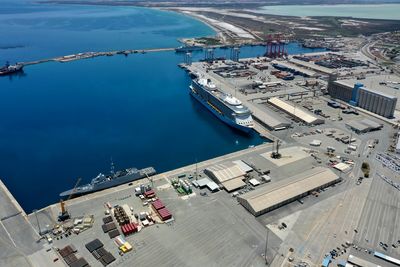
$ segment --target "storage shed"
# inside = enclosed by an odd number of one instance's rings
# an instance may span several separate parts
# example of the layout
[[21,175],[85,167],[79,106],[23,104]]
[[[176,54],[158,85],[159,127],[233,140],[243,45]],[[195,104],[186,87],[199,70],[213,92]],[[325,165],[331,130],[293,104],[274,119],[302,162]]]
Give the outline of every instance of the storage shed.
[[231,161],[235,164],[240,168],[243,172],[248,173],[254,170],[253,169],[253,168],[247,164],[242,160],[237,160],[235,161]]
[[244,176],[247,172],[241,169],[237,164],[230,162],[226,162],[228,163],[221,164],[217,164],[207,168],[204,171],[208,176],[216,182],[220,183],[236,178]]
[[268,98],[268,103],[276,107],[290,115],[296,119],[305,123],[308,125],[315,125],[322,124],[325,122],[324,120],[319,118],[313,114],[289,102],[283,100],[277,97],[273,97],[269,99]]
[[[228,192],[235,190],[244,186],[246,184],[242,180],[246,174],[246,170],[250,171],[248,165],[243,162],[239,163],[242,167],[235,163],[231,162],[229,162],[222,164],[217,164],[207,168],[204,171],[215,183],[222,184]],[[219,190],[216,187],[215,190]],[[209,189],[213,192],[214,190]]]
[[288,178],[267,186],[260,187],[255,190],[240,196],[238,198],[239,203],[243,205],[246,209],[254,215],[257,216],[272,210],[278,208],[299,198],[307,195],[313,191],[329,186],[340,181],[339,177],[329,169],[320,167],[316,167],[316,168],[309,170],[295,176]]

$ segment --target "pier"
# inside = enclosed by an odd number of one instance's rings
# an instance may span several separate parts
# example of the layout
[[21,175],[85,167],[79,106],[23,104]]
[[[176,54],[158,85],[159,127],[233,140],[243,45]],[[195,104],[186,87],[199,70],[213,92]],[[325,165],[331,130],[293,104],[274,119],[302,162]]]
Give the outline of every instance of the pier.
[[19,62],[24,66],[34,65],[37,64],[51,62],[59,62],[64,63],[72,61],[80,60],[85,59],[97,57],[104,56],[125,55],[126,56],[130,54],[137,54],[141,53],[142,54],[146,53],[155,52],[173,51],[176,49],[174,48],[153,48],[151,49],[128,50],[121,50],[105,52],[86,52],[58,57],[46,59],[24,62]]
[[[26,66],[44,63],[51,62],[59,62],[64,63],[79,60],[92,58],[96,57],[105,56],[123,55],[127,56],[130,54],[143,54],[147,53],[158,52],[175,51],[176,47],[171,47],[167,48],[156,48],[136,49],[120,50],[110,51],[88,52],[83,52],[75,54],[68,55],[52,58],[23,62],[19,62],[20,65]],[[204,49],[208,49],[225,48],[232,47],[234,45],[224,44],[221,45],[204,46]],[[263,45],[263,42],[253,42],[249,43],[244,43],[239,45],[235,45],[235,47],[246,46],[244,45],[254,46]]]

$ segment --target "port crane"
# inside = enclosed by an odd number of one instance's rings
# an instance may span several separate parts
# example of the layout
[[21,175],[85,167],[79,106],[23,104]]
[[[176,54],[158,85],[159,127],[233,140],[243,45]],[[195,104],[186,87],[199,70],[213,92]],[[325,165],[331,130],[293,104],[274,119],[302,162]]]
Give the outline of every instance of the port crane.
[[65,201],[67,201],[71,199],[75,192],[81,180],[79,177],[71,193],[68,198],[64,201],[63,199],[60,200],[60,204],[61,212],[60,212],[58,217],[58,221],[64,221],[70,218],[70,215],[66,207]]

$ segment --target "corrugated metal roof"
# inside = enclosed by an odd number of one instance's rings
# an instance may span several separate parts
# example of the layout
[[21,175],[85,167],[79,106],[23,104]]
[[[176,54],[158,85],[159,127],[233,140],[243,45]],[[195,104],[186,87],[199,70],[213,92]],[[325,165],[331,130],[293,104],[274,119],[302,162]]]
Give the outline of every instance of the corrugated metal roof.
[[252,111],[252,116],[256,119],[257,119],[267,126],[272,129],[286,128],[290,126],[290,122],[285,118],[281,117],[281,116],[265,106],[258,105],[254,103],[247,103],[248,108]]
[[397,99],[397,97],[392,95],[387,94],[382,92],[370,89],[365,87],[361,87],[360,90],[363,90],[376,95],[380,95],[380,96],[392,99]]
[[219,187],[215,182],[211,182],[207,184],[207,188],[208,187],[210,191],[214,191],[219,190]]
[[290,58],[289,61],[297,65],[300,65],[323,73],[330,74],[334,73],[337,70],[330,69],[326,67],[320,66],[313,63],[300,60],[294,59],[295,58]]
[[292,63],[282,62],[284,61],[277,61],[275,60],[271,63],[279,63],[279,65],[281,65],[287,68],[290,68],[305,74],[311,77],[312,77],[316,76],[316,72],[311,70],[309,70]]
[[350,127],[359,131],[363,132],[375,129],[382,127],[382,124],[380,124],[376,122],[369,119],[364,119],[360,120],[355,120],[347,122],[346,125],[350,126]]
[[227,191],[229,192],[240,188],[246,185],[242,180],[241,178],[236,178],[228,181],[222,183],[222,184]]
[[364,119],[360,121],[362,123],[372,128],[378,128],[382,126],[383,125],[369,119]]
[[268,99],[268,102],[281,109],[295,117],[302,121],[307,122],[305,123],[312,124],[322,123],[325,121],[321,119],[304,110],[299,107],[294,106],[294,105],[274,96],[273,98]]
[[207,178],[202,178],[204,179],[197,180],[197,183],[199,187],[203,187],[205,186],[210,182],[212,182]]
[[334,164],[334,168],[340,171],[345,172],[348,170],[349,170],[350,166],[347,164],[342,162],[340,163],[339,163],[335,165]]
[[152,203],[153,207],[157,210],[158,210],[165,207],[165,206],[162,202],[162,201],[158,199]]
[[243,171],[247,173],[248,172],[252,171],[253,169],[253,168],[246,164],[244,161],[240,160],[235,160],[237,161],[231,161],[235,164]]
[[373,255],[377,257],[385,260],[395,264],[398,265],[400,265],[400,260],[384,254],[377,251],[375,251]]
[[358,121],[350,121],[346,123],[347,126],[348,124],[348,126],[361,132],[367,131],[370,128],[367,125],[363,124]]
[[247,173],[241,169],[238,165],[231,162],[226,162],[228,163],[214,165],[205,169],[206,174],[211,174],[220,183],[239,177],[243,176]]
[[255,186],[260,185],[260,182],[256,179],[252,178],[254,179],[250,179],[249,182],[251,185]]
[[243,195],[238,198],[241,202],[243,201],[248,203],[253,211],[256,213],[277,205],[287,200],[326,184],[335,181],[339,177],[330,170],[322,167],[318,167],[292,177],[270,185],[264,186]]
[[358,266],[369,267],[375,267],[380,266],[371,262],[360,258],[353,255],[349,255],[348,260],[348,262],[352,263]]

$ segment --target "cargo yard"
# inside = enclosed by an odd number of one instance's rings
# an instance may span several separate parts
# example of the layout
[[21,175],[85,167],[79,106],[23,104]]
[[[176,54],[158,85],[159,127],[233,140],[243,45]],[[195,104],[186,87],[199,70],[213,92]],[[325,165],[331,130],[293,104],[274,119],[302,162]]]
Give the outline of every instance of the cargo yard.
[[[210,51],[201,62],[191,62],[189,53],[181,66],[194,79],[203,79],[213,84],[208,90],[219,90],[218,95],[223,95],[241,111],[250,110],[254,122],[245,125],[267,138],[264,144],[97,192],[70,199],[27,215],[2,183],[0,187],[1,210],[0,245],[0,266],[11,266],[266,266],[398,266],[400,257],[400,197],[400,157],[396,152],[399,145],[399,108],[397,94],[400,78],[390,71],[381,67],[359,52],[328,52],[286,56],[282,45],[270,44],[264,57],[239,59],[240,48],[232,48],[231,59],[214,59]],[[212,106],[216,116],[222,113],[217,106]],[[75,57],[63,57],[60,61],[74,60]]]

